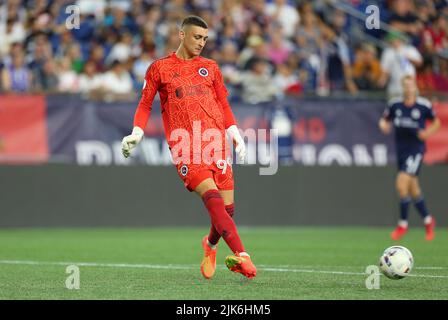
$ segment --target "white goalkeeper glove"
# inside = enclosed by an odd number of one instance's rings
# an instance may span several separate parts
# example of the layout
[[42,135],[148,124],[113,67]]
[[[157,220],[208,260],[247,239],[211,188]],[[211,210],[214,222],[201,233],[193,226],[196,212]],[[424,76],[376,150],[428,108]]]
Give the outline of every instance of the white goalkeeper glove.
[[137,127],[134,127],[132,133],[129,135],[124,137],[122,141],[122,153],[125,158],[129,158],[132,149],[136,147],[137,145],[142,139],[144,135],[144,131],[139,127],[135,126]]
[[227,127],[227,132],[232,140],[235,146],[235,151],[237,155],[240,162],[244,162],[244,160],[246,156],[246,149],[244,140],[241,136],[239,130],[236,125],[233,125],[228,128]]

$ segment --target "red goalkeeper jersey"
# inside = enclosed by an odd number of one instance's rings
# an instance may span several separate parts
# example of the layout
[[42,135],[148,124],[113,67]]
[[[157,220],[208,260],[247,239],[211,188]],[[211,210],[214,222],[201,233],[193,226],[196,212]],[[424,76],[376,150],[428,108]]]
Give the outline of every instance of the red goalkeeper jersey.
[[137,108],[134,119],[134,125],[144,129],[150,116],[152,105],[155,95],[159,92],[161,103],[161,110],[166,138],[170,147],[177,141],[170,141],[171,132],[176,129],[185,129],[192,137],[193,131],[193,124],[200,122],[202,132],[210,128],[219,129],[225,138],[225,129],[232,125],[237,124],[227,100],[227,93],[219,67],[215,61],[199,56],[189,60],[179,59],[174,52],[167,57],[157,60],[151,64],[147,71],[141,99]]

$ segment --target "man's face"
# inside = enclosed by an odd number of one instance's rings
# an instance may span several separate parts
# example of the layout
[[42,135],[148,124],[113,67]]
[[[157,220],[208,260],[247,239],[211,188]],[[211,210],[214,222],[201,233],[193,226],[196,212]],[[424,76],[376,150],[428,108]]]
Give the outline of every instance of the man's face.
[[403,80],[403,91],[405,95],[413,95],[417,93],[417,88],[415,80],[410,78],[407,78]]
[[395,49],[399,49],[401,47],[402,43],[401,39],[397,38],[393,39],[391,42],[391,46]]
[[181,40],[184,47],[190,55],[195,56],[199,56],[201,53],[205,45],[208,38],[208,29],[205,29],[198,26],[190,25],[180,30],[179,35]]

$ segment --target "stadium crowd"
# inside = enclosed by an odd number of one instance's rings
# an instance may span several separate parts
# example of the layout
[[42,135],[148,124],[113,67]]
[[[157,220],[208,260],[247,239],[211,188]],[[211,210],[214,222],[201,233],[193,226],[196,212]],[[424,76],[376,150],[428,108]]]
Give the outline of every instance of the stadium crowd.
[[[304,1],[270,0],[136,0],[128,1],[106,0],[0,0],[0,92],[58,92],[81,93],[93,99],[111,99],[134,100],[140,91],[146,70],[151,62],[177,49],[179,23],[187,14],[197,14],[206,20],[209,26],[209,39],[203,55],[218,60],[233,100],[242,98],[247,103],[258,103],[289,95],[311,94],[326,95],[337,91],[355,95],[365,91],[387,92],[391,96],[399,93],[401,76],[416,73],[420,89],[425,92],[448,92],[448,2],[444,0],[334,1],[330,0]],[[362,13],[371,3],[378,6],[381,20],[388,23],[392,29],[388,31],[367,29],[364,22],[347,13],[343,8],[349,7]]]

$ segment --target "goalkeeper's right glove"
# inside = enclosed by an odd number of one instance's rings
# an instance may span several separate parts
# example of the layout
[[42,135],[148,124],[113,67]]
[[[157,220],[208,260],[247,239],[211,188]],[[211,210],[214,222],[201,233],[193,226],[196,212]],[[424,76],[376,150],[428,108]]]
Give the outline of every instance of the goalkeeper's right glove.
[[132,133],[129,135],[124,137],[122,141],[122,153],[125,158],[129,158],[131,150],[136,147],[138,143],[143,139],[144,134],[143,130],[139,127],[135,126],[137,127],[134,127]]
[[228,129],[227,127],[227,132],[231,138],[235,146],[235,151],[238,157],[240,162],[244,162],[244,160],[246,156],[246,149],[244,140],[240,134],[239,130],[236,125],[231,125]]

